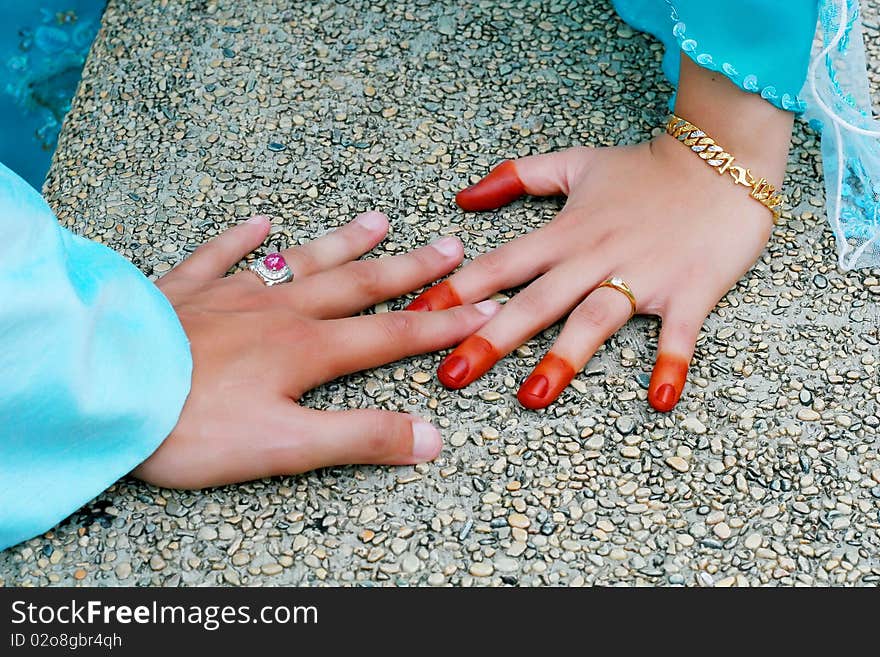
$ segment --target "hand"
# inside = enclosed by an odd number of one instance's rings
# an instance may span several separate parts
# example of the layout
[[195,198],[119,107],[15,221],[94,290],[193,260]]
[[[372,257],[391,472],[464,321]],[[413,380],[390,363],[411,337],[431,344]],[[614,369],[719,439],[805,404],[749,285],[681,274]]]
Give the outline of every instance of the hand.
[[133,474],[143,480],[165,487],[199,488],[347,463],[410,464],[434,459],[442,449],[437,429],[417,416],[377,410],[315,411],[295,403],[306,391],[339,376],[412,355],[451,346],[478,328],[500,308],[494,301],[421,316],[400,312],[354,317],[349,315],[424,285],[451,271],[463,258],[461,242],[448,237],[404,255],[361,261],[352,260],[373,248],[388,231],[387,219],[379,213],[366,213],[345,226],[307,244],[281,252],[296,277],[289,283],[267,288],[253,272],[245,271],[225,277],[226,272],[266,238],[270,225],[265,217],[253,217],[204,245],[157,283],[174,307],[189,338],[193,357],[192,387],[174,431]]
[[[610,287],[596,287],[609,277],[620,276],[631,288],[637,301],[636,313],[661,316],[662,326],[657,357],[647,398],[655,410],[670,411],[680,398],[700,327],[708,313],[760,255],[773,225],[769,211],[748,196],[748,191],[716,173],[684,146],[664,133],[652,142],[635,146],[594,149],[582,147],[505,162],[474,186],[459,193],[456,201],[465,210],[488,210],[507,204],[525,193],[540,195],[564,194],[569,198],[557,218],[538,230],[479,257],[448,280],[422,294],[409,306],[409,310],[435,310],[484,299],[498,291],[534,281],[507,303],[501,312],[450,354],[440,365],[437,376],[445,386],[455,389],[468,385],[487,371],[500,358],[564,316],[571,313],[555,344],[519,389],[518,400],[529,409],[543,408],[552,403],[601,345],[631,318],[631,303],[624,294]],[[781,178],[784,165],[783,169],[761,174]]]

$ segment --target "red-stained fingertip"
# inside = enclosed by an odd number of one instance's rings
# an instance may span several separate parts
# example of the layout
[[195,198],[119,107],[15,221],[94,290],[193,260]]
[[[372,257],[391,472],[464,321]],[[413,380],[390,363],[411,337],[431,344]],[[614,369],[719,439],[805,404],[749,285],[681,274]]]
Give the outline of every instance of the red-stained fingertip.
[[525,188],[519,176],[514,161],[508,160],[495,167],[491,172],[476,184],[458,193],[455,200],[459,207],[466,211],[482,211],[495,209],[512,202],[526,193]]
[[672,410],[679,400],[686,382],[689,361],[682,356],[666,354],[660,354],[655,365],[652,375],[648,393],[648,401],[655,410],[662,412],[668,412]]
[[420,295],[410,304],[404,309],[408,311],[420,312],[436,310],[442,310],[461,305],[461,300],[449,281],[445,281],[427,290]]
[[450,354],[446,357],[439,367],[437,373],[438,378],[443,385],[450,389],[458,389],[466,386],[487,372],[499,358],[497,350],[486,339],[473,334],[466,339]]
[[534,410],[544,408],[556,400],[574,377],[576,372],[568,361],[549,351],[521,386],[517,394],[517,398],[524,407]]

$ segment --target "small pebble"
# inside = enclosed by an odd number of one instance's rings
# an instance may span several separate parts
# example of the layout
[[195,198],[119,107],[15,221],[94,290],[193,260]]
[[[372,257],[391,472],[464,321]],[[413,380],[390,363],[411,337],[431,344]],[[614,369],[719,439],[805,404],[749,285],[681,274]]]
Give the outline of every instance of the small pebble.
[[668,465],[679,472],[684,473],[689,471],[689,465],[687,461],[679,456],[667,457],[666,461],[667,465]]
[[493,574],[494,570],[493,564],[487,561],[480,562],[476,562],[472,564],[468,572],[475,577],[488,577]]

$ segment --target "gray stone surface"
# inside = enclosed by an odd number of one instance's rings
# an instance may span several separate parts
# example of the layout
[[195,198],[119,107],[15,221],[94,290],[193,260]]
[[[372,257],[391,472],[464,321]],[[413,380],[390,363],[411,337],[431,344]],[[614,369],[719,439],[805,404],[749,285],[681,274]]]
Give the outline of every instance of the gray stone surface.
[[[0,581],[9,585],[239,585],[321,584],[479,585],[682,584],[694,586],[831,584],[874,585],[880,580],[880,496],[878,347],[880,271],[837,272],[831,234],[824,222],[817,137],[799,124],[789,170],[792,210],[755,268],[727,295],[704,325],[683,403],[669,416],[648,409],[644,387],[656,346],[657,322],[639,317],[612,339],[555,405],[540,413],[522,410],[514,400],[516,385],[550,343],[556,327],[535,338],[468,390],[447,393],[431,375],[441,355],[427,355],[339,381],[309,394],[306,403],[322,408],[372,405],[423,413],[443,427],[447,444],[438,462],[413,468],[341,468],[200,492],[163,491],[126,478],[51,532],[0,554]],[[393,234],[375,253],[395,253],[447,233],[461,237],[471,258],[550,219],[561,205],[555,200],[526,200],[491,215],[464,215],[452,205],[454,192],[503,158],[583,144],[608,145],[646,139],[663,120],[669,88],[659,75],[659,46],[618,21],[605,2],[373,1],[299,3],[115,0],[110,4],[57,152],[45,194],[64,224],[125,254],[152,275],[161,275],[206,238],[254,211],[271,214],[279,239],[304,240],[373,207],[392,216]],[[866,18],[875,84],[880,59],[876,13]]]

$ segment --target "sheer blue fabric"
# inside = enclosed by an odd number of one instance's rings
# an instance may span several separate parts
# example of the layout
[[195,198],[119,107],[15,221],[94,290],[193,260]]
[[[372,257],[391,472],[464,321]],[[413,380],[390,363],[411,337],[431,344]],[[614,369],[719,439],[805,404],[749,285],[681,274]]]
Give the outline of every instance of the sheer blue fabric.
[[[755,93],[784,110],[805,114],[812,126],[821,131],[828,219],[836,238],[840,268],[880,267],[880,124],[873,117],[860,25],[858,0],[722,0],[716,3],[699,0],[612,0],[621,17],[637,29],[656,35],[666,47],[663,63],[664,74],[677,85],[680,51],[701,66],[722,73],[743,90]],[[818,25],[820,38],[815,40]]]
[[810,67],[803,95],[808,103],[806,117],[822,134],[822,150],[828,218],[836,238],[839,266],[846,270],[867,267],[880,267],[880,122],[874,117],[867,75],[858,0],[820,0],[820,35]]
[[136,267],[108,248],[77,236],[62,228],[41,196],[22,179],[0,163],[0,411],[0,549],[46,531],[147,458],[173,429],[189,391],[192,362],[187,338],[168,300]]

